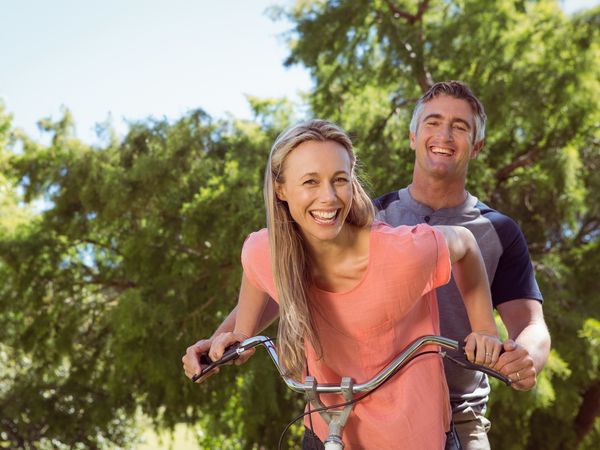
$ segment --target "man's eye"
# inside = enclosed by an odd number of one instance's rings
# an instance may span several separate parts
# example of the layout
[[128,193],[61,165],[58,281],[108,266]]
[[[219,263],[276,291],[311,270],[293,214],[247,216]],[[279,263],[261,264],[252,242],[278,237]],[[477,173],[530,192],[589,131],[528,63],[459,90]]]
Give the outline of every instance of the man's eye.
[[337,177],[334,181],[335,183],[342,184],[347,183],[350,181],[345,177]]
[[464,125],[456,124],[452,127],[455,129],[461,131],[467,131],[467,129]]
[[428,121],[427,120],[426,125],[431,126],[436,126],[440,123],[437,121]]

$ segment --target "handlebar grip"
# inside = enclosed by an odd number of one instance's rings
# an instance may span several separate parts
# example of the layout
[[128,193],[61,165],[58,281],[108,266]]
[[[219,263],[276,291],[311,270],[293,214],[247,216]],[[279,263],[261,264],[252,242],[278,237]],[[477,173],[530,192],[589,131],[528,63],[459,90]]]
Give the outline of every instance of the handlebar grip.
[[[451,361],[462,367],[467,369],[472,370],[480,371],[499,380],[503,382],[509,386],[512,384],[512,380],[506,376],[499,372],[495,370],[488,367],[470,362],[466,357],[466,353],[464,349],[464,340],[462,341],[459,340],[457,350],[464,359],[459,360],[452,357],[446,355]],[[500,348],[500,356],[505,352],[504,348]]]
[[207,366],[200,370],[202,371],[200,373],[196,374],[192,377],[192,382],[196,382],[202,376],[216,367],[236,359],[240,356],[237,351],[240,345],[240,341],[226,347],[224,352],[221,358],[216,361],[212,361],[206,352],[200,356],[200,363]]

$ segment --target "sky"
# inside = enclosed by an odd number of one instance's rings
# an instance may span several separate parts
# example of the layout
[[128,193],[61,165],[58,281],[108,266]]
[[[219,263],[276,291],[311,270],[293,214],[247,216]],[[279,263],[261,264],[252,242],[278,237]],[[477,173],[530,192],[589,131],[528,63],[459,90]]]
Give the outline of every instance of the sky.
[[[0,98],[8,112],[13,115],[13,125],[24,129],[31,138],[44,141],[35,123],[44,117],[61,118],[61,108],[67,107],[74,116],[78,136],[90,144],[97,142],[95,124],[110,121],[119,134],[127,130],[127,121],[142,120],[149,117],[176,119],[190,109],[201,108],[217,118],[232,114],[239,118],[252,118],[245,96],[299,98],[299,93],[309,91],[312,85],[308,71],[298,66],[287,68],[282,65],[289,52],[283,34],[292,27],[288,21],[272,21],[264,11],[272,4],[289,5],[292,0],[22,0],[0,0]],[[561,4],[567,13],[599,4],[600,0],[562,0]]]

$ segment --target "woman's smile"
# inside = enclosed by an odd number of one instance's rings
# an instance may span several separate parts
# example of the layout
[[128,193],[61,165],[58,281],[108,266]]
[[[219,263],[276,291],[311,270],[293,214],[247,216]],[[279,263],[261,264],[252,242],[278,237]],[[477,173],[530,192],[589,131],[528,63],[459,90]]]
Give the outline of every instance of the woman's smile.
[[277,195],[280,200],[286,202],[293,220],[297,223],[305,237],[310,240],[325,241],[337,239],[342,230],[352,203],[352,170],[350,157],[347,150],[339,143],[332,141],[307,141],[297,146],[287,157],[284,163],[281,179],[277,186]]

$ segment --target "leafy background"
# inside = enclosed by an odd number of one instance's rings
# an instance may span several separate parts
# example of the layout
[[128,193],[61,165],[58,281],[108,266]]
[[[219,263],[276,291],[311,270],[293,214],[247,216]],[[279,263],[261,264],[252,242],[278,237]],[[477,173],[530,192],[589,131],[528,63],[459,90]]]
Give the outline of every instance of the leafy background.
[[[597,269],[600,265],[600,7],[567,17],[555,1],[479,0],[298,1],[291,7],[272,9],[274,17],[287,17],[294,26],[288,34],[289,64],[307,67],[315,84],[302,106],[285,100],[249,98],[254,120],[216,119],[197,108],[174,121],[150,119],[132,124],[123,140],[106,128],[106,143],[92,147],[75,138],[73,119],[67,109],[59,120],[41,120],[49,143],[38,143],[12,125],[10,113],[0,105],[0,448],[34,449],[75,448],[134,448],[140,444],[139,416],[147,417],[155,428],[169,430],[182,423],[197,427],[200,448],[272,449],[286,423],[301,410],[301,400],[287,392],[263,354],[258,353],[244,368],[225,370],[200,387],[182,377],[180,358],[186,346],[211,333],[235,303],[240,276],[239,251],[246,234],[265,225],[260,182],[269,147],[282,127],[310,115],[338,121],[353,136],[371,192],[376,196],[409,183],[414,159],[408,145],[408,123],[413,103],[434,80],[459,79],[468,82],[485,104],[489,120],[485,150],[471,166],[468,190],[517,220],[525,232],[545,300],[544,309],[553,340],[553,350],[535,389],[525,394],[494,385],[489,411],[493,424],[490,437],[494,449],[594,449],[600,442],[600,301]],[[298,428],[288,438],[290,447],[297,446]]]

